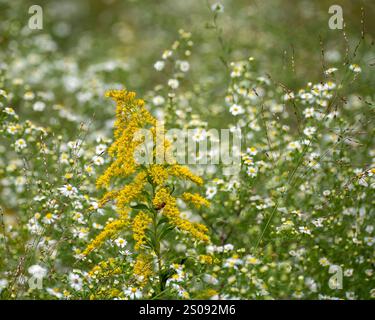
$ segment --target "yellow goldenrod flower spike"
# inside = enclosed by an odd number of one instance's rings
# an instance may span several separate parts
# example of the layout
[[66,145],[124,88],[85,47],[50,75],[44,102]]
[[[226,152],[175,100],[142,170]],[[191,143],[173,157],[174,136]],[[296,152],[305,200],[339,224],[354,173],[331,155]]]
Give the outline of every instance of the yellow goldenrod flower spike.
[[192,223],[188,220],[184,219],[180,217],[180,212],[177,207],[176,200],[177,199],[171,196],[166,188],[160,188],[156,193],[153,202],[154,207],[158,210],[162,210],[162,214],[168,218],[171,224],[176,226],[177,228],[190,234],[195,238],[202,241],[206,242],[210,241],[208,235],[206,234],[208,230],[204,225],[196,223]]
[[116,198],[117,202],[116,205],[119,209],[123,208],[138,197],[141,193],[145,185],[146,181],[147,174],[145,172],[142,172],[138,173],[133,182],[126,186],[118,192]]
[[[198,208],[202,206],[209,207],[209,202],[198,194],[185,192],[181,195],[172,196],[166,185],[172,180],[178,178],[190,181],[199,185],[203,184],[203,179],[192,173],[188,167],[178,165],[172,155],[171,150],[171,142],[164,137],[164,128],[158,124],[156,120],[145,108],[143,100],[135,98],[135,93],[122,90],[112,90],[107,92],[106,96],[112,98],[116,103],[116,118],[114,126],[114,141],[108,149],[108,153],[112,160],[111,164],[97,180],[96,184],[98,188],[106,188],[107,191],[99,201],[98,206],[102,207],[110,201],[114,201],[119,218],[111,222],[92,240],[83,253],[85,256],[102,244],[106,239],[114,237],[126,227],[130,229],[135,242],[134,247],[138,254],[134,267],[134,274],[139,284],[144,286],[154,271],[153,259],[156,255],[161,291],[163,286],[161,272],[164,264],[160,244],[162,240],[158,237],[163,233],[158,230],[162,216],[166,217],[169,224],[188,234],[193,238],[205,242],[209,242],[208,230],[204,225],[183,219],[177,206],[176,196],[192,203]],[[154,148],[152,154],[155,159],[163,159],[165,163],[140,165],[136,161],[134,155],[136,148],[144,141],[134,139],[138,130],[148,128],[155,142],[160,142],[158,147]],[[112,260],[98,264],[90,273],[93,277],[99,274],[105,274],[107,266]],[[115,182],[124,178],[131,181],[127,184],[114,190],[108,190]],[[148,236],[153,237],[153,241],[148,241]],[[145,246],[146,242],[152,247]]]
[[103,230],[97,237],[93,239],[83,252],[82,254],[85,256],[89,254],[92,251],[100,246],[105,240],[114,236],[115,235],[126,226],[130,223],[127,219],[119,219],[111,222],[106,225]]
[[182,195],[183,200],[193,203],[197,208],[201,208],[199,207],[204,206],[208,207],[210,206],[210,202],[209,201],[198,194],[194,193],[195,194],[185,192]]
[[203,184],[203,180],[202,178],[198,176],[193,174],[189,169],[188,167],[179,165],[174,165],[169,169],[169,173],[174,176],[189,180],[199,185],[201,185]]
[[168,171],[161,165],[151,165],[148,172],[151,178],[152,182],[156,185],[162,185],[168,178]]
[[147,214],[141,211],[134,217],[132,225],[133,237],[136,242],[135,247],[137,251],[144,243],[145,236],[145,232],[149,224],[151,224],[152,220]]
[[137,278],[137,279],[140,284],[141,285],[145,285],[143,284],[147,283],[148,279],[153,273],[152,267],[153,261],[151,256],[144,254],[139,254],[134,265],[133,270],[134,274]]

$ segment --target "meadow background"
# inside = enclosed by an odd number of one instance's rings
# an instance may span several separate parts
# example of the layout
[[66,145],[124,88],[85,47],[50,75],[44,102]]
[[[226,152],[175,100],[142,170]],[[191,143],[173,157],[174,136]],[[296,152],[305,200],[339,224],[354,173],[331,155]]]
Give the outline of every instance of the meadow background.
[[[0,298],[5,299],[229,299],[370,299],[375,297],[374,127],[375,5],[372,1],[268,1],[222,0],[217,7],[213,1],[163,1],[70,0],[37,2],[43,9],[43,30],[28,29],[28,10],[34,1],[0,1],[0,274]],[[157,264],[155,246],[135,248],[134,230],[124,229],[110,235],[96,251],[83,259],[82,254],[90,243],[117,216],[115,204],[98,207],[103,192],[95,187],[96,180],[111,163],[107,150],[113,141],[114,105],[105,95],[106,90],[123,88],[132,91],[145,100],[145,106],[155,117],[164,119],[167,128],[195,128],[198,142],[212,128],[241,129],[243,154],[240,175],[226,176],[222,166],[191,166],[192,171],[202,176],[204,183],[199,188],[172,178],[173,190],[199,192],[211,203],[210,207],[191,207],[178,200],[182,217],[207,225],[210,244],[192,238],[171,223],[156,246],[165,254]],[[345,30],[330,30],[328,9],[332,4],[343,6]],[[35,285],[41,279],[41,287],[30,286],[30,276]]]

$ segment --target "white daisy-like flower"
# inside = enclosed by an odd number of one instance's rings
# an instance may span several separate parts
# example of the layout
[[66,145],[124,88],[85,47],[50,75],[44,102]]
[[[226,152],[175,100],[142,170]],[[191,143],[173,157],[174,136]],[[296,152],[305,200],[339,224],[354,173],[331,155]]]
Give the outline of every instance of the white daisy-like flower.
[[327,90],[331,90],[335,88],[336,88],[336,84],[334,82],[330,81],[326,82],[328,83],[324,83],[326,84],[324,85]]
[[78,228],[78,229],[74,231],[74,233],[79,239],[83,239],[87,238],[87,237],[89,233],[89,229],[86,227],[82,227]]
[[83,283],[81,278],[78,274],[74,273],[70,273],[69,275],[69,279],[70,285],[74,290],[79,291],[82,289]]
[[248,153],[253,156],[255,156],[257,153],[257,149],[254,147],[249,147],[251,148],[247,148],[247,153]]
[[47,213],[43,218],[43,220],[42,218],[43,223],[48,224],[52,224],[57,218],[57,216],[51,213]]
[[246,263],[248,264],[255,265],[260,264],[260,260],[255,257],[251,255],[247,255],[245,258]]
[[124,294],[131,299],[138,299],[142,298],[142,292],[137,288],[133,287],[129,287],[124,290]]
[[102,225],[95,222],[92,224],[92,226],[93,228],[99,230],[103,229],[104,227]]
[[105,144],[101,144],[97,146],[96,147],[95,151],[97,155],[100,155],[104,153],[107,148],[107,146]]
[[244,110],[242,106],[237,104],[234,104],[231,106],[229,111],[230,111],[232,115],[237,116],[235,115],[243,114],[244,112]]
[[305,135],[309,137],[310,137],[316,132],[316,128],[314,127],[306,127],[303,132],[304,132]]
[[25,101],[26,100],[33,100],[35,96],[35,94],[33,92],[29,91],[27,92],[25,92],[23,97]]
[[186,72],[189,71],[190,67],[190,66],[189,62],[185,61],[181,61],[179,65],[180,69],[182,72]]
[[59,291],[59,288],[47,288],[46,290],[49,294],[58,298],[59,299],[63,298],[63,294]]
[[15,143],[15,147],[17,151],[21,150],[27,147],[26,141],[25,140],[21,138],[22,139],[18,139]]
[[99,166],[104,164],[104,158],[100,156],[94,156],[93,160],[94,164]]
[[12,116],[16,115],[16,114],[13,108],[9,107],[6,107],[3,111],[9,115],[13,115]]
[[346,269],[344,272],[344,276],[349,277],[351,277],[353,275],[353,271],[355,270],[352,269]]
[[152,100],[152,101],[155,106],[157,106],[161,105],[165,103],[165,101],[164,97],[163,97],[159,95],[155,96]]
[[85,170],[90,177],[95,171],[93,167],[89,165],[85,165]]
[[221,14],[224,10],[224,6],[221,3],[217,2],[218,3],[214,3],[211,7],[211,10],[215,12],[220,12]]
[[329,260],[325,257],[323,257],[319,259],[319,264],[323,265],[321,266],[326,266],[330,265],[330,264]]
[[164,69],[165,63],[164,61],[158,61],[154,64],[154,68],[158,71],[160,71]]
[[2,290],[8,286],[8,280],[6,279],[0,279],[0,292],[1,294]]
[[270,107],[271,112],[276,113],[280,113],[284,110],[284,106],[281,104],[273,103]]
[[362,71],[361,67],[357,64],[351,64],[349,67],[349,69],[355,73],[360,73]]
[[372,246],[375,244],[375,237],[365,237],[364,240],[366,244],[367,245],[371,247]]
[[80,149],[83,143],[83,141],[79,139],[74,141],[69,141],[67,144],[69,148],[74,150],[79,149]]
[[168,82],[168,86],[172,88],[173,89],[177,89],[179,86],[179,81],[176,79],[169,79]]
[[41,101],[38,101],[34,103],[33,108],[34,111],[40,112],[44,111],[44,110],[46,106],[46,104],[45,103]]
[[39,279],[44,278],[47,274],[47,269],[37,264],[33,265],[28,268],[29,275],[30,273],[34,278],[38,278]]
[[287,93],[283,96],[283,100],[286,101],[291,100],[295,98],[295,96],[293,92],[289,92]]
[[367,269],[366,268],[365,273],[368,277],[371,277],[372,276],[374,272],[373,269]]
[[207,135],[207,133],[205,129],[198,128],[193,130],[192,140],[196,142],[202,141],[206,139]]
[[347,299],[350,300],[355,300],[356,298],[356,297],[355,293],[350,291],[351,292],[346,292],[345,294]]
[[234,248],[235,247],[231,244],[227,244],[225,245],[224,246],[224,251],[232,251]]
[[251,177],[256,177],[258,170],[258,168],[253,166],[249,166],[247,169],[247,174]]
[[225,268],[236,268],[237,265],[241,265],[242,264],[242,260],[237,258],[232,257],[227,259],[226,260],[223,266]]
[[60,186],[59,190],[63,195],[67,197],[71,197],[77,194],[78,192],[77,188],[71,185],[72,184],[68,184],[61,187]]
[[205,274],[203,277],[203,279],[206,283],[214,285],[218,284],[219,282],[217,278],[209,274]]
[[173,52],[170,50],[165,50],[162,55],[162,59],[166,60],[167,59],[172,56]]
[[125,239],[121,238],[117,238],[115,241],[116,245],[121,248],[124,248],[126,246],[127,242]]
[[310,118],[314,116],[314,108],[306,108],[303,112],[303,113],[305,117],[306,118]]
[[67,164],[69,164],[69,155],[66,153],[62,153],[60,156],[60,163]]
[[331,68],[330,68],[324,71],[325,74],[328,75],[333,73],[337,71],[338,69],[334,67],[333,67]]
[[323,223],[324,219],[322,218],[318,218],[313,220],[312,219],[312,224],[316,227],[318,228],[323,227]]
[[215,196],[217,192],[217,188],[214,186],[209,186],[208,188],[207,186],[206,193],[206,197],[207,199],[211,199]]
[[16,125],[9,125],[7,128],[7,132],[12,135],[16,134],[18,132],[18,128],[20,128]]
[[127,249],[123,250],[121,250],[118,252],[122,255],[126,256],[130,256],[131,255],[131,251]]
[[79,212],[75,212],[72,217],[73,220],[78,222],[79,223],[83,224],[85,223],[83,214]]
[[300,226],[299,228],[299,232],[305,234],[311,235],[311,230],[309,229],[305,226]]

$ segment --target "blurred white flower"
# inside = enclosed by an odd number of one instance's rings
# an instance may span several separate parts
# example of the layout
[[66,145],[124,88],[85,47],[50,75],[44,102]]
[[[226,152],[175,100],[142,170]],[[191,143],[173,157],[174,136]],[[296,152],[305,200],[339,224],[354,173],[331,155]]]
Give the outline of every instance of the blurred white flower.
[[39,102],[35,102],[33,106],[33,110],[36,111],[41,112],[42,110],[43,112],[46,106],[44,102],[38,101]]
[[190,66],[189,62],[185,61],[181,61],[180,64],[180,69],[182,72],[186,72],[189,71],[190,67]]
[[23,139],[18,139],[15,143],[15,147],[17,151],[21,150],[25,148],[26,148],[27,145],[25,140]]
[[69,275],[69,279],[70,285],[74,290],[79,291],[82,289],[82,280],[80,276],[78,274],[74,273],[70,273]]
[[142,297],[142,293],[138,288],[132,287],[130,287],[124,290],[124,294],[131,299],[140,299]]
[[115,241],[116,245],[121,248],[124,248],[126,246],[127,242],[125,239],[121,238],[117,238]]
[[60,186],[59,190],[64,196],[69,197],[76,195],[78,192],[77,188],[71,185],[72,184],[68,184],[61,187]]
[[221,14],[224,10],[224,6],[221,3],[217,2],[218,3],[214,3],[211,7],[211,10],[215,12],[220,12]]
[[331,68],[330,68],[324,71],[325,74],[328,75],[333,73],[337,71],[338,69],[333,67]]
[[158,61],[154,64],[154,68],[158,71],[164,70],[163,69],[165,65],[165,62],[163,61]]
[[30,274],[34,277],[39,279],[44,278],[47,274],[47,269],[37,264],[33,265],[28,268],[29,275]]
[[350,70],[356,73],[360,73],[362,71],[361,67],[357,64],[351,64],[349,67]]
[[163,97],[159,95],[158,95],[154,97],[153,100],[152,99],[154,105],[157,106],[164,104],[165,100],[164,97]]
[[100,156],[94,156],[93,161],[95,165],[103,165],[104,163],[104,158]]
[[7,287],[8,283],[8,280],[4,279],[0,279],[0,293],[1,293],[3,289]]
[[244,112],[244,111],[243,107],[237,104],[233,104],[230,108],[230,110],[228,111],[230,111],[232,115],[237,116],[235,115],[243,114]]
[[306,127],[303,132],[304,132],[305,135],[309,137],[310,137],[316,132],[316,128],[314,127]]
[[215,195],[217,192],[217,188],[214,186],[209,186],[211,187],[207,187],[206,191],[206,195],[207,199],[212,199]]
[[176,79],[169,79],[168,82],[168,86],[169,86],[173,89],[177,89],[179,86],[179,81]]
[[101,144],[97,146],[96,147],[95,151],[97,155],[99,155],[103,154],[107,147],[105,144]]

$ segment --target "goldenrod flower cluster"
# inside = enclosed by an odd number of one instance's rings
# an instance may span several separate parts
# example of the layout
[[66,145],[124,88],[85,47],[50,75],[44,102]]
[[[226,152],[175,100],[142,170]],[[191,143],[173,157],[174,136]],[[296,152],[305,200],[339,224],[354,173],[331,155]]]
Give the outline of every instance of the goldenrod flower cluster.
[[[163,216],[167,217],[170,224],[191,235],[194,239],[209,242],[208,230],[203,224],[194,223],[182,218],[176,203],[176,197],[172,195],[167,186],[168,180],[175,178],[181,178],[199,185],[203,184],[202,178],[193,174],[188,168],[177,164],[169,159],[166,163],[160,164],[140,165],[135,161],[134,152],[143,141],[134,139],[137,130],[148,128],[152,133],[155,142],[157,138],[157,120],[146,110],[144,101],[135,97],[135,93],[122,90],[112,90],[105,94],[116,102],[116,117],[113,143],[109,148],[108,152],[113,161],[103,174],[97,181],[97,187],[107,189],[107,191],[99,202],[100,208],[110,201],[114,201],[119,215],[118,219],[110,222],[98,236],[91,242],[82,255],[86,255],[99,246],[108,238],[112,237],[126,227],[132,232],[135,242],[134,249],[140,252],[134,267],[134,274],[143,279],[147,279],[151,273],[152,268],[149,259],[149,255],[145,255],[146,232],[152,223],[156,224],[158,220]],[[198,194],[184,193],[181,198],[192,203],[197,207],[209,206],[209,202]],[[161,149],[170,158],[170,141],[163,139],[162,148],[154,148],[154,157]],[[124,179],[132,179],[130,183],[116,190],[108,190],[110,186]],[[142,212],[131,204],[135,202],[143,205]]]
[[200,255],[199,257],[199,261],[204,264],[212,264],[214,260],[212,256],[208,255]]
[[106,261],[102,261],[100,262],[91,269],[88,274],[90,278],[98,279],[107,277],[118,274],[121,274],[121,269],[116,262],[115,258],[110,258]]
[[205,206],[208,207],[210,206],[210,202],[209,201],[198,194],[194,193],[194,194],[186,192],[182,194],[182,198],[186,201],[193,203],[197,208],[201,208],[201,206]]
[[171,224],[175,225],[177,228],[190,234],[195,238],[199,240],[207,242],[210,238],[206,234],[208,230],[204,225],[197,223],[193,223],[188,220],[181,218],[179,210],[178,210],[175,197],[171,196],[167,188],[162,187],[157,191],[153,200],[153,204],[156,209],[161,210],[162,214],[168,218]]
[[152,257],[148,255],[142,254],[138,255],[138,256],[133,269],[134,273],[134,274],[137,278],[139,283],[143,285],[147,282],[148,278],[153,274],[152,265]]
[[162,185],[168,178],[168,171],[161,165],[151,165],[149,170],[149,174],[153,183],[156,185]]
[[90,295],[90,300],[105,299],[114,299],[123,298],[123,292],[122,292],[118,289],[114,288],[102,287],[93,294]]
[[127,177],[136,171],[137,165],[134,156],[135,149],[142,143],[142,139],[134,139],[136,132],[140,129],[148,125],[156,126],[156,120],[147,110],[144,106],[144,101],[140,99],[135,99],[135,93],[122,90],[111,90],[106,93],[106,96],[112,98],[116,103],[116,120],[114,125],[115,129],[114,134],[115,140],[108,151],[109,155],[115,159],[102,176],[97,181],[97,187],[109,187],[111,179],[115,177]]
[[135,217],[132,224],[133,237],[136,242],[134,247],[137,251],[143,244],[145,239],[145,232],[152,220],[147,214],[142,211],[140,211]]
[[101,233],[93,240],[90,243],[82,253],[84,256],[88,254],[96,248],[100,246],[105,240],[114,236],[121,230],[125,228],[129,223],[129,220],[121,218],[120,219],[112,221],[106,225]]
[[169,173],[174,176],[189,180],[197,184],[198,185],[202,185],[203,183],[203,179],[200,177],[195,175],[186,167],[178,165],[175,165],[170,168]]

